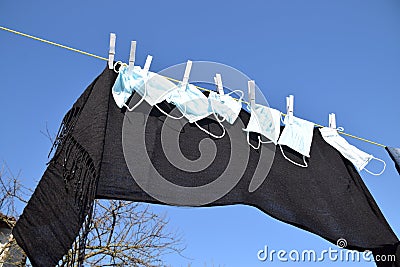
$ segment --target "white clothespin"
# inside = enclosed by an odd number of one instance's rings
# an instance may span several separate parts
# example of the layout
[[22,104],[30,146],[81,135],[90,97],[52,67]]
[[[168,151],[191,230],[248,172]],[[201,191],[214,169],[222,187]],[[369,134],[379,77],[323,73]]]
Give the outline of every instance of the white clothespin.
[[136,41],[131,41],[130,55],[129,60],[128,73],[132,73],[134,68],[135,59],[136,47]]
[[186,65],[186,69],[185,70],[183,79],[181,84],[184,89],[186,89],[189,79],[191,69],[192,65],[192,61],[188,60]]
[[329,128],[336,129],[337,127],[336,121],[336,117],[335,113],[330,113],[329,116]]
[[292,122],[293,117],[294,103],[294,96],[292,95],[290,95],[287,97],[286,98],[287,114],[289,123],[291,124]]
[[110,39],[109,54],[108,63],[109,69],[113,69],[114,67],[114,63],[115,49],[116,37],[115,33],[110,33]]
[[148,55],[145,62],[143,69],[146,73],[149,71],[152,60],[153,57],[150,55]]
[[215,75],[214,80],[217,86],[218,92],[220,95],[224,95],[224,92],[223,87],[221,74],[216,74],[216,77]]
[[248,94],[250,106],[250,110],[251,109],[255,107],[255,82],[254,80],[250,80],[249,82],[248,80]]

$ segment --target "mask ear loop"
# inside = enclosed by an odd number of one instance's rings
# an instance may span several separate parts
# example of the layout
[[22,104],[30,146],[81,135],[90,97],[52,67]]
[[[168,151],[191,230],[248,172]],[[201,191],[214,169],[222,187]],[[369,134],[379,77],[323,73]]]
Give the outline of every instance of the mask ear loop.
[[224,126],[218,121],[217,121],[221,127],[223,131],[223,133],[219,136],[215,135],[212,133],[203,128],[196,122],[194,122],[197,127],[204,132],[210,135],[215,138],[219,139],[223,137],[224,137],[226,131]]
[[260,147],[261,143],[260,136],[258,136],[258,143],[257,147],[252,145],[250,142],[249,137],[249,133],[251,132],[247,132],[247,142],[249,146],[256,150],[258,150]]
[[239,100],[238,98],[237,101],[240,102],[241,102],[244,96],[244,95],[243,91],[236,89],[238,90],[234,90],[230,92],[227,94],[225,95],[230,95],[234,93],[238,94],[239,92],[240,94]]
[[221,120],[220,121],[213,107],[211,102],[211,106],[213,113],[213,114],[216,120],[220,126],[222,128],[223,132],[220,136],[215,135],[210,132],[209,132],[197,124],[197,122],[195,122],[196,126],[201,130],[207,133],[213,137],[218,139],[224,137],[225,133],[225,128],[222,124],[223,121],[225,121],[225,117]]
[[385,171],[386,167],[386,162],[384,160],[377,158],[373,157],[372,159],[374,159],[380,161],[384,164],[383,166],[383,170],[379,173],[374,173],[365,168],[363,169],[367,172],[372,175],[376,176],[380,176]]
[[[154,105],[157,107],[159,111],[168,117],[172,119],[178,120],[183,118],[184,116],[184,114],[181,114],[183,115],[179,117],[175,117],[167,113],[163,110],[156,104]],[[186,104],[185,106],[185,114],[186,112]]]
[[[131,112],[137,108],[144,100],[147,95],[147,79],[143,78],[144,86],[144,94],[142,98],[131,108],[127,105],[125,103],[123,104],[129,112]],[[148,74],[147,72],[146,75]]]
[[287,157],[284,153],[281,145],[279,145],[281,152],[284,158],[290,162],[295,165],[303,168],[307,168],[308,166],[308,165],[305,159],[305,157],[303,154],[303,161],[305,165],[302,165],[296,162],[295,162]]
[[121,65],[120,68],[123,67],[127,67],[128,65],[127,64],[122,62],[123,61],[117,61],[116,63],[115,61],[113,68],[114,72],[118,73],[120,72],[116,70],[116,67],[119,63]]
[[263,144],[267,144],[272,143],[274,142],[272,140],[268,141],[262,141],[260,135],[259,137],[259,142]]

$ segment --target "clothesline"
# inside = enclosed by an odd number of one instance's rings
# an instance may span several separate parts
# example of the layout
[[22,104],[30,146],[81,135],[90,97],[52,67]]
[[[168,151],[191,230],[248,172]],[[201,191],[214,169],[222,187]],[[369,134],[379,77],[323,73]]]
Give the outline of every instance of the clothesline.
[[[108,58],[103,57],[90,53],[61,44],[47,40],[34,36],[24,33],[17,31],[1,26],[0,25],[0,29],[9,32],[35,40],[55,46],[75,52],[88,56],[96,58],[101,60],[108,61]],[[338,131],[339,133],[340,134],[362,141],[378,146],[382,147],[386,147],[387,146],[370,140],[353,135],[346,133],[342,131]],[[202,87],[196,86],[199,90],[210,92],[211,90]],[[180,81],[169,77],[163,76],[166,78],[174,82],[180,82]],[[325,126],[318,124],[314,123],[314,125],[321,128]],[[248,103],[248,102],[241,100],[244,103]],[[282,115],[286,116],[286,113]]]

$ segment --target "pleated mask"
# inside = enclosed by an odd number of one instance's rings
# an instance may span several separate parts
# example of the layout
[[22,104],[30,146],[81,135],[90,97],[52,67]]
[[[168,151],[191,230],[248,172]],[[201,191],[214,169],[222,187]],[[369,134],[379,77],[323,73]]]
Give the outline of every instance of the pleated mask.
[[[386,165],[385,161],[374,157],[374,156],[362,151],[354,146],[348,143],[344,138],[340,136],[337,130],[332,128],[325,127],[319,129],[324,140],[333,147],[337,150],[347,159],[352,162],[358,171],[364,170],[371,174],[376,176],[380,175],[384,172]],[[373,173],[364,167],[373,159],[377,160],[383,163],[383,167],[382,171],[378,173]]]
[[192,84],[187,84],[186,88],[181,87],[183,86],[178,86],[176,90],[174,90],[167,95],[166,101],[175,105],[180,111],[189,121],[191,123],[195,122],[204,118],[208,116],[213,113],[209,109],[209,105],[207,97],[198,89]]
[[[314,123],[298,118],[292,115],[287,115],[284,120],[285,126],[279,139],[278,144],[280,147],[281,152],[285,159],[294,164],[300,167],[308,167],[305,157],[310,157],[310,151],[313,135]],[[281,145],[285,145],[303,155],[303,161],[304,165],[300,164],[289,158],[285,155]]]
[[[222,95],[215,92],[211,91],[208,97],[210,111],[215,114],[223,118],[221,119],[216,118],[221,122],[226,121],[231,124],[233,124],[237,118],[239,114],[242,107],[241,101],[243,97],[243,92],[239,90],[235,90],[227,94]],[[236,100],[230,95],[234,93],[240,94],[239,100]]]
[[[280,131],[280,122],[281,112],[275,109],[264,106],[259,104],[255,104],[251,109],[251,113],[249,122],[246,129],[242,129],[247,132],[247,140],[249,145],[256,149],[258,149],[261,143],[272,143],[276,144],[279,137]],[[260,136],[258,140],[258,145],[255,147],[249,143],[249,132],[253,132],[258,133],[271,141],[263,141]]]
[[[170,92],[177,89],[175,84],[164,77],[155,73],[141,69],[139,66],[135,66],[130,74],[127,66],[121,66],[119,72],[118,76],[112,90],[114,99],[117,105],[121,108],[125,105],[130,112],[139,105],[144,99],[149,105],[153,106],[165,100]],[[131,95],[134,90],[141,96],[141,100],[135,106],[130,108],[125,104]]]

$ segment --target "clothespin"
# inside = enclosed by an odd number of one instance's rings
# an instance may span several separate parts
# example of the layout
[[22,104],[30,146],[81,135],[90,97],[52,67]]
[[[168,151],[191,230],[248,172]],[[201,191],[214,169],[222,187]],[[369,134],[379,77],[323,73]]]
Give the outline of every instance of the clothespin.
[[131,41],[130,55],[129,60],[128,73],[132,73],[134,68],[135,59],[136,47],[136,41]]
[[109,54],[108,63],[109,69],[113,69],[114,67],[114,60],[115,52],[116,34],[114,33],[110,33],[110,39]]
[[214,80],[217,86],[218,92],[220,95],[224,95],[224,93],[222,81],[221,74],[216,74],[216,77],[215,75]]
[[287,97],[286,98],[287,114],[290,125],[292,122],[293,117],[294,103],[294,96],[292,95],[290,95]]
[[146,73],[149,71],[152,60],[153,57],[150,55],[148,55],[145,62],[143,69],[145,72]]
[[184,89],[186,89],[189,79],[191,69],[192,65],[192,61],[188,60],[186,65],[186,69],[185,70],[183,79],[181,84]]
[[330,113],[329,116],[329,128],[336,129],[337,127],[336,121],[336,117],[335,113]]
[[255,107],[255,82],[254,80],[250,80],[249,82],[248,80],[248,94],[250,106],[250,110],[251,109]]

